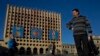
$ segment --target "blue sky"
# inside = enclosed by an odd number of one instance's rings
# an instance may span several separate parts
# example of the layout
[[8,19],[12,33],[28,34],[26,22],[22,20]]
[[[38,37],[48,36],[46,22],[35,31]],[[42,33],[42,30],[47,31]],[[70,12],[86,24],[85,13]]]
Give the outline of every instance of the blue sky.
[[100,0],[0,0],[0,39],[4,38],[3,37],[4,26],[6,13],[6,7],[7,3],[11,3],[10,4],[24,7],[29,8],[34,8],[42,10],[52,11],[56,12],[61,13],[62,17],[62,39],[63,43],[67,43],[72,44],[74,43],[73,35],[72,31],[71,31],[66,28],[66,24],[70,19],[71,21],[72,15],[72,10],[73,8],[77,8],[81,11],[81,15],[87,16],[89,21],[90,21],[92,28],[94,36],[95,35],[100,35],[100,30],[99,32],[100,28],[100,24],[99,26],[100,22],[99,23],[100,19],[100,5],[99,7],[100,3]]

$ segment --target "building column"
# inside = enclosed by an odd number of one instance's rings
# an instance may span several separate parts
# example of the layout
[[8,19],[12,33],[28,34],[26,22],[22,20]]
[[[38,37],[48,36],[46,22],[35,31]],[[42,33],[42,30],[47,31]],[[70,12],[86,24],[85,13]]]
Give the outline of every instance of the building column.
[[40,48],[37,48],[37,53],[39,56],[40,52]]
[[31,48],[31,54],[33,54],[33,48]]
[[46,54],[46,50],[47,49],[43,48],[43,54]]

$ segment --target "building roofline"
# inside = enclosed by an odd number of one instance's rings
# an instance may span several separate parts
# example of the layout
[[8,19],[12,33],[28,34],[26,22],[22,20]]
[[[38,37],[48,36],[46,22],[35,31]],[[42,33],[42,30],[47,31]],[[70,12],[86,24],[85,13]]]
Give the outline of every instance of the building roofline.
[[57,11],[52,10],[54,11],[46,9],[42,9],[34,7],[30,7],[21,5],[22,6],[19,5],[7,3],[7,5],[15,7],[24,8],[26,9],[37,10],[41,11],[46,12],[57,14],[61,15],[61,12]]

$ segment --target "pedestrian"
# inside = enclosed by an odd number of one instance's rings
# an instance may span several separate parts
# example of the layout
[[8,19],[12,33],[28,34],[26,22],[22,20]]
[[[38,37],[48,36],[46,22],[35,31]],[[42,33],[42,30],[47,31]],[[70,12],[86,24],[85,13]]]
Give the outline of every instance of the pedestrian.
[[10,37],[7,43],[8,47],[8,55],[10,56],[14,56],[15,55],[15,51],[16,45],[17,45],[15,40],[12,34],[10,34]]
[[55,42],[52,42],[53,47],[52,51],[52,55],[56,56],[55,55],[55,48],[56,50]]
[[92,32],[90,24],[86,16],[84,16],[80,15],[80,12],[77,8],[72,10],[73,17],[70,22],[69,20],[69,23],[65,24],[68,26],[66,27],[73,31],[73,34],[76,47],[78,56],[90,56],[90,52],[88,42],[88,36],[91,36],[92,34]]

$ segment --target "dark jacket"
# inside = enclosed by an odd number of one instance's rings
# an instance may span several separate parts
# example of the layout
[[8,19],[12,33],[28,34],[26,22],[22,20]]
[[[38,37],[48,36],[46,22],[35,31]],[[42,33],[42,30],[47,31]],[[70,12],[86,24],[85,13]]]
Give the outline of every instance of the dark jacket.
[[16,39],[9,39],[8,44],[7,42],[9,50],[11,48],[15,48],[17,45],[16,41],[14,40]]

